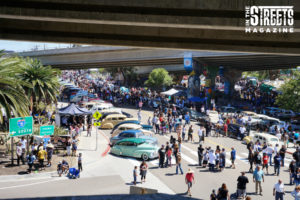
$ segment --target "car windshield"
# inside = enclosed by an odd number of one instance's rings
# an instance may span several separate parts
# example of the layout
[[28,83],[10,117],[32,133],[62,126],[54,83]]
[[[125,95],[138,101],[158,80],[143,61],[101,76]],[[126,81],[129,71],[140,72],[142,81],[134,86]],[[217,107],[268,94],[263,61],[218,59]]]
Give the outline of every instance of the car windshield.
[[136,144],[138,145],[137,146],[144,144],[146,142],[141,142]]
[[273,142],[278,142],[278,139],[276,138],[271,138],[270,141]]

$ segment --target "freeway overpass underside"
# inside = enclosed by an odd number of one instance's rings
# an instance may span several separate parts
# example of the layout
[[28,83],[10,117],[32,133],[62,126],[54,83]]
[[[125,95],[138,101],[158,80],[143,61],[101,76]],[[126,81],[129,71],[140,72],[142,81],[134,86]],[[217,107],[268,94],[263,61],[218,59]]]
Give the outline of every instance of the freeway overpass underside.
[[184,70],[183,65],[183,58],[185,54],[191,54],[195,60],[210,67],[223,66],[232,70],[247,71],[253,71],[267,69],[275,69],[292,68],[300,65],[300,55],[278,55],[246,53],[219,52],[213,51],[189,51],[169,49],[165,49],[118,47],[92,46],[85,47],[82,47],[28,52],[18,54],[25,57],[31,57],[40,59],[44,65],[48,65],[65,70],[68,69],[106,68],[113,67],[147,67],[153,69],[153,67],[170,66],[166,68],[170,71],[179,71]]
[[[181,49],[211,50],[243,52],[255,52],[285,54],[300,54],[300,1],[280,0],[262,0],[258,1],[240,0],[133,0],[122,1],[100,0],[3,0],[0,3],[0,39],[6,39],[57,42],[111,45]],[[266,5],[285,6],[290,5],[294,6],[294,33],[286,34],[245,34],[245,7],[250,5]]]

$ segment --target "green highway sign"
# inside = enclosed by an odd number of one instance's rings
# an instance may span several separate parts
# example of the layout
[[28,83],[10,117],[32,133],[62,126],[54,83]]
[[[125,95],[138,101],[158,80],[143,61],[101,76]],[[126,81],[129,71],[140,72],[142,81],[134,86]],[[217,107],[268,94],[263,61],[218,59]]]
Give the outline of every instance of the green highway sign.
[[29,117],[11,118],[9,120],[9,136],[12,137],[18,136],[31,135],[33,132],[33,117],[31,116]]
[[54,125],[49,125],[47,126],[40,126],[40,136],[44,136],[53,135],[54,133],[54,127],[55,129]]

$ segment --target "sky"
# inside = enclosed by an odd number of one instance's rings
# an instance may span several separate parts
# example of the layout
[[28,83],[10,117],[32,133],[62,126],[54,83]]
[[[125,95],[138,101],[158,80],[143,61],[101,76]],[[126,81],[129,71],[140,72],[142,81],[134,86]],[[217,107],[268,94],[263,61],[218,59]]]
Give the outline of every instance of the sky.
[[38,50],[50,49],[61,48],[66,48],[71,46],[71,44],[53,43],[35,42],[16,41],[10,40],[0,40],[0,50],[11,51],[20,52],[33,50],[34,48],[38,48]]

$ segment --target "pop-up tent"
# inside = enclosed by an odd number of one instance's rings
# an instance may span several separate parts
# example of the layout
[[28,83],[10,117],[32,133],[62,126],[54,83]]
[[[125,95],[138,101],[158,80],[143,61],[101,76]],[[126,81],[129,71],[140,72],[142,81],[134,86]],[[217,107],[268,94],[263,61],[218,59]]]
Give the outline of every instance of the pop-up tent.
[[179,91],[180,93],[180,91],[173,88],[167,91],[163,92],[160,93],[163,95],[171,96],[177,94]]
[[62,116],[63,115],[88,115],[92,114],[91,111],[88,110],[84,108],[80,108],[80,107],[74,104],[71,104],[66,107],[59,109],[58,113]]

